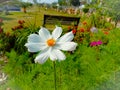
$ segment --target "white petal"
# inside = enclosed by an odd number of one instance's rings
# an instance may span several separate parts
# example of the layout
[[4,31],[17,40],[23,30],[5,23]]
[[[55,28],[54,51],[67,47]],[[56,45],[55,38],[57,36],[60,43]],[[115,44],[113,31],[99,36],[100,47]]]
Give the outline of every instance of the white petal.
[[45,43],[26,43],[25,45],[28,49],[29,52],[38,52],[38,51],[46,49],[47,47]]
[[47,60],[49,56],[48,51],[46,50],[42,51],[35,59],[35,63],[37,63],[37,62],[41,64],[45,63]]
[[55,53],[59,61],[67,59],[66,58],[66,57],[63,52],[62,52],[59,50],[55,50]]
[[57,58],[53,48],[49,48],[49,52],[50,60],[54,61],[58,59]]
[[0,82],[2,82],[7,79],[7,76],[3,73],[2,73],[0,78]]
[[60,42],[69,42],[73,40],[74,36],[72,32],[68,32],[70,33],[67,33],[60,38],[59,41]]
[[40,37],[44,39],[44,41],[45,41],[50,38],[51,38],[50,32],[45,28],[42,27],[39,31],[39,33]]
[[73,42],[67,42],[59,45],[59,49],[67,51],[72,51],[76,49],[77,43]]
[[52,48],[49,52],[50,59],[53,61],[57,60],[62,61],[60,60],[65,60],[66,56],[59,50],[58,49],[54,49]]
[[43,42],[43,40],[39,35],[35,34],[32,34],[28,36],[28,42],[32,42],[36,43]]
[[54,39],[58,39],[62,33],[62,28],[61,27],[57,27],[56,25],[56,27],[52,33],[52,35]]

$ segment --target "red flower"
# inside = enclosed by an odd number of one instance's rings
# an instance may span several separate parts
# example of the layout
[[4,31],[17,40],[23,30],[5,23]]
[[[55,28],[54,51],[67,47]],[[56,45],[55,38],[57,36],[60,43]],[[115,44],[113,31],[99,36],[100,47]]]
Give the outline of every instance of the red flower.
[[86,30],[84,28],[80,28],[80,32],[84,32]]
[[83,38],[80,38],[80,41],[83,41]]
[[73,28],[72,33],[75,34],[76,34],[77,30],[74,30]]
[[23,27],[23,25],[19,25],[18,28],[18,29],[22,29]]
[[0,26],[0,33],[4,32],[3,31],[3,30]]
[[22,29],[23,27],[24,26],[20,24],[20,25],[13,27],[12,30],[14,31],[18,29]]
[[25,23],[25,21],[23,20],[19,20],[18,23],[21,24]]

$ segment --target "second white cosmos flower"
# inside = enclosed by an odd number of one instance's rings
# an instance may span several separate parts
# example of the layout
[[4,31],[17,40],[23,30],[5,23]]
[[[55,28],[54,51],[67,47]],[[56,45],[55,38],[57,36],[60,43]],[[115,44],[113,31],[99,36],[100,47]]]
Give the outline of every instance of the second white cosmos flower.
[[51,35],[50,33],[47,29],[42,27],[39,31],[39,34],[32,34],[28,36],[28,40],[26,44],[25,45],[28,49],[29,52],[36,52],[40,51],[40,52],[36,58],[35,57],[35,62],[37,62],[41,64],[42,64],[49,58],[53,61],[57,60],[62,61],[60,60],[65,60],[66,58],[66,57],[62,51],[60,50],[67,51],[72,51],[76,49],[77,43],[73,42],[72,41],[74,37],[73,33],[71,32],[64,34],[66,35],[61,36],[62,32],[62,28],[60,27],[56,27],[53,31]]

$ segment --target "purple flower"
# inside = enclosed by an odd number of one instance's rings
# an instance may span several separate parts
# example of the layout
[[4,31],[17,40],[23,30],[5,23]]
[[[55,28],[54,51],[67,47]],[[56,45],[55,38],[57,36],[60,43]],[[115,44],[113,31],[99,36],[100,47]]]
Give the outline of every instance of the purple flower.
[[98,31],[99,30],[95,27],[93,27],[89,30],[93,33],[97,33]]

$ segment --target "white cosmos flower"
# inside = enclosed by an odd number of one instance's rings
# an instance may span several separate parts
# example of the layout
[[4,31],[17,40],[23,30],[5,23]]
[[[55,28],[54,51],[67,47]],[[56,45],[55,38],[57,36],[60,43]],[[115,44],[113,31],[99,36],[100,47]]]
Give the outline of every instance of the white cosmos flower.
[[41,64],[42,64],[49,58],[53,61],[57,60],[62,61],[60,60],[65,60],[66,58],[66,57],[62,51],[60,50],[68,51],[72,51],[76,49],[77,43],[73,42],[72,41],[74,37],[73,33],[71,32],[67,33],[61,37],[60,37],[62,33],[62,29],[61,27],[57,27],[56,25],[56,27],[52,33],[51,35],[50,32],[45,28],[41,27],[40,31],[39,29],[39,34],[32,34],[28,36],[28,41],[25,45],[28,49],[29,52],[36,52],[40,51],[40,52],[36,58],[35,57],[35,62],[37,62]]

